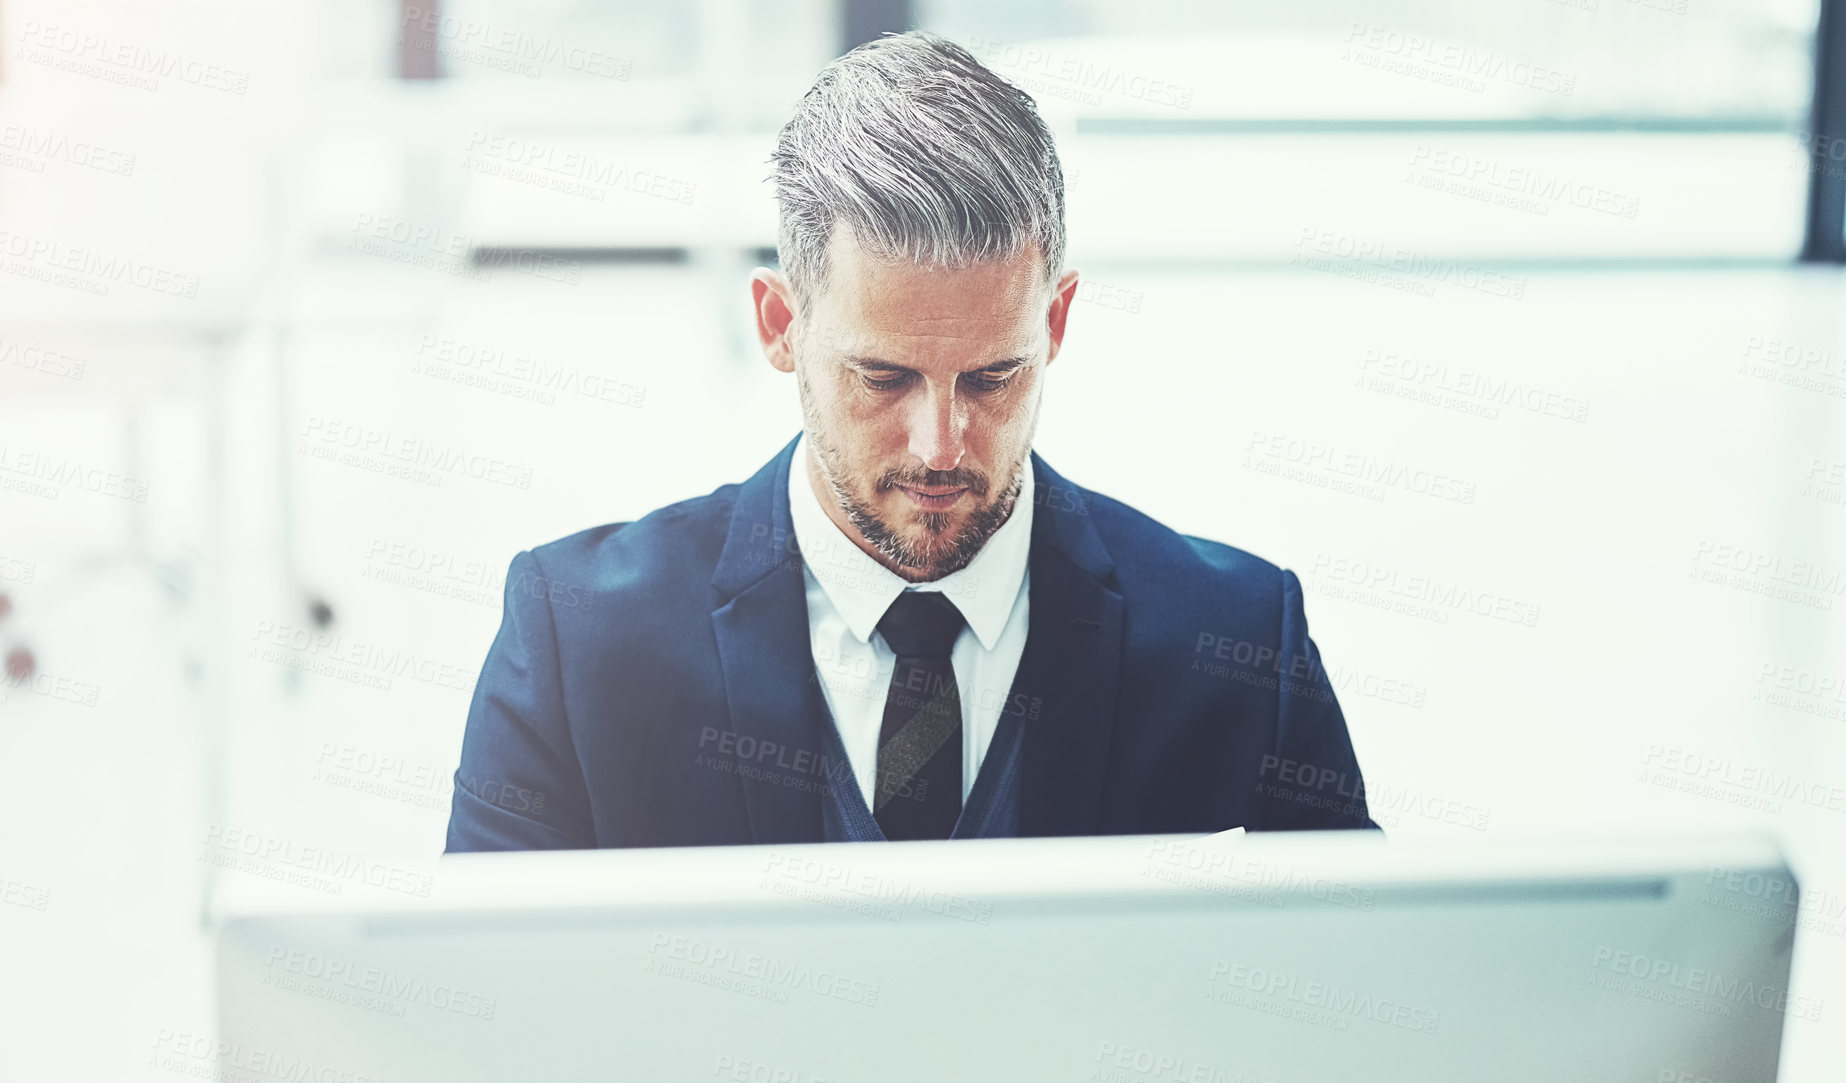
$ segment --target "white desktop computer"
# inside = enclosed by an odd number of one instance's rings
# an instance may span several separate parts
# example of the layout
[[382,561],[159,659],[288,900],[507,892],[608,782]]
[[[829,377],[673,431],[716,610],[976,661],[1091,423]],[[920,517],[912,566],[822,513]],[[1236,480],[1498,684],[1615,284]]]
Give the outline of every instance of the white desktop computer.
[[1787,991],[1797,903],[1794,880],[1773,844],[1753,837],[1391,843],[1373,832],[809,845],[454,856],[436,863],[427,896],[359,901],[233,876],[218,900],[218,1057],[343,1083],[487,1080],[733,1080],[769,1083],[972,1080],[1209,1083],[1483,1080],[1542,1083],[1773,1080],[1784,1018],[1818,1009]]

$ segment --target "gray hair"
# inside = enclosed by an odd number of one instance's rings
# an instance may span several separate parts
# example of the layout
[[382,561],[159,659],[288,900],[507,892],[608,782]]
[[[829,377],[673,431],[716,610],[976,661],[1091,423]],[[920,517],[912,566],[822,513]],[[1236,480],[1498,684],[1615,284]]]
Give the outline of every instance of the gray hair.
[[904,258],[925,266],[956,268],[987,260],[1012,258],[1034,243],[1043,258],[1048,283],[1057,281],[1064,257],[1064,182],[1054,142],[1031,97],[983,65],[962,47],[939,36],[915,31],[881,38],[855,48],[825,67],[780,133],[771,161],[779,211],[778,251],[783,270],[800,297],[826,283],[827,247],[836,223],[844,220],[867,252],[888,262]]

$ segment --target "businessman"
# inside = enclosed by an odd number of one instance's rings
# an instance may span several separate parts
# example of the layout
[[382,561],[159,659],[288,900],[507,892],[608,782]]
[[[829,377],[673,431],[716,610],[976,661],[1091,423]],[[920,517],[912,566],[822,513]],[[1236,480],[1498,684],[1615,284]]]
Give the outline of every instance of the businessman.
[[1053,142],[1031,99],[945,39],[908,33],[858,47],[826,68],[781,132],[773,160],[781,271],[758,269],[750,280],[757,332],[768,363],[795,378],[804,429],[750,478],[628,522],[605,525],[521,553],[511,562],[503,620],[472,699],[453,799],[447,849],[467,851],[1374,827],[1344,719],[1308,631],[1297,576],[1231,546],[1175,533],[1125,504],[1066,480],[1031,449],[1044,389],[1063,340],[1079,276],[1066,268],[1063,179]]

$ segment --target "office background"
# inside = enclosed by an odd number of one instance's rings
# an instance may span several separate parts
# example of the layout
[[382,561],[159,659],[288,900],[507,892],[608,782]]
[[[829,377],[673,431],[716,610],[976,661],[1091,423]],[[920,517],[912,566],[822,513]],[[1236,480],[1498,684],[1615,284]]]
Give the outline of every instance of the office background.
[[766,154],[794,100],[845,43],[910,25],[949,35],[1035,96],[1058,136],[1069,186],[1070,263],[1084,275],[1064,352],[1052,370],[1037,447],[1062,473],[1188,532],[1229,542],[1296,570],[1366,775],[1374,815],[1393,835],[1485,838],[1741,825],[1777,834],[1805,881],[1794,991],[1825,1003],[1821,1020],[1788,1020],[1784,1077],[1819,1081],[1846,1052],[1846,668],[1846,102],[1846,15],[1815,0],[1216,3],[543,0],[0,1],[0,638],[9,673],[0,687],[0,948],[7,1079],[163,1079],[146,1055],[159,1033],[210,1029],[203,905],[215,877],[269,876],[304,848],[393,868],[439,852],[470,687],[498,623],[506,566],[516,550],[741,480],[799,426],[794,386],[760,360],[750,329],[746,272],[774,254]]

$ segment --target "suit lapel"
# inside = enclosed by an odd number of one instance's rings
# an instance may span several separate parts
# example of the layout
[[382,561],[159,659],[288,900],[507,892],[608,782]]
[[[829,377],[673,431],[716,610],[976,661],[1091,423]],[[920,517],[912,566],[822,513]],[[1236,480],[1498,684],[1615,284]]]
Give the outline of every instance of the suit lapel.
[[1085,835],[1099,832],[1123,647],[1123,598],[1109,586],[1113,566],[1091,519],[1091,494],[1060,478],[1036,453],[1032,455],[1036,489],[1030,571],[1030,611],[1027,642],[1006,708],[1022,715],[1024,734],[1019,829],[1021,836]]
[[822,842],[821,795],[825,787],[853,779],[845,764],[833,764],[822,728],[831,721],[813,668],[804,579],[795,545],[787,498],[788,472],[794,446],[794,441],[740,487],[727,540],[712,582],[723,602],[712,614],[733,730],[737,738],[736,766],[754,843]]

